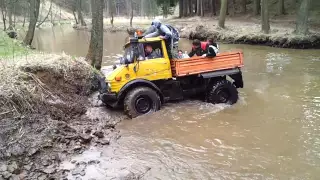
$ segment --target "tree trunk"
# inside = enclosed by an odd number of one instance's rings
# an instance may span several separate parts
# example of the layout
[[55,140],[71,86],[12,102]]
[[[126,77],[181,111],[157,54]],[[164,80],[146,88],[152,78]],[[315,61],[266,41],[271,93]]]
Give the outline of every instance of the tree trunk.
[[110,18],[110,23],[112,26],[113,28],[114,24],[113,26],[114,18],[114,4],[113,0],[108,0],[110,13],[111,19]]
[[179,18],[181,18],[186,15],[185,14],[184,12],[187,10],[183,7],[184,5],[184,3],[187,3],[183,1],[185,0],[179,0]]
[[201,0],[197,0],[197,15],[200,16],[201,16]]
[[[235,0],[232,0],[228,2],[230,3],[232,8],[231,12],[231,16],[235,16],[236,10],[236,5]],[[227,12],[227,14],[228,14],[228,13]]]
[[82,12],[82,0],[77,0],[76,6],[78,15],[78,21],[80,22],[81,26],[86,26],[86,24],[83,17]]
[[131,9],[130,6],[131,8],[130,3],[131,0],[127,0],[125,1],[126,5],[125,3],[126,11],[126,15],[129,19],[131,13],[129,12],[131,12],[130,9]]
[[261,4],[260,6],[261,0],[253,0],[254,7],[253,10],[254,8],[253,12],[254,10],[254,15],[259,15],[260,14],[260,10]]
[[246,6],[247,2],[247,0],[242,0],[242,13],[244,13],[245,14],[247,10]]
[[76,24],[78,24],[78,20],[76,14],[76,13],[73,9],[73,14]]
[[262,27],[262,31],[267,34],[268,34],[270,30],[269,17],[268,4],[268,0],[261,0],[261,13]]
[[30,20],[29,25],[27,33],[23,42],[26,46],[27,45],[31,46],[33,40],[34,34],[35,29],[37,21],[39,14],[40,4],[40,0],[30,0],[30,11],[29,16],[30,14],[29,22]]
[[133,0],[129,0],[131,1],[131,6],[130,10],[131,8],[131,12],[130,15],[131,13],[130,22],[130,27],[132,27],[133,13]]
[[91,38],[88,53],[86,57],[86,60],[90,62],[91,65],[95,68],[99,70],[101,69],[102,58],[103,54],[103,18],[104,0],[91,0],[92,18],[92,23]]
[[228,2],[227,0],[221,0],[221,5],[219,19],[219,27],[224,28],[225,28],[225,22],[227,10],[227,6]]
[[295,33],[299,35],[306,35],[308,32],[308,22],[309,12],[312,0],[303,0],[300,5],[300,7],[297,14],[296,27]]
[[279,10],[279,15],[284,15],[285,13],[285,11],[284,0],[279,0],[278,3],[279,3],[279,7],[278,12]]
[[0,0],[1,13],[2,17],[3,25],[3,29],[5,32],[7,28],[6,27],[6,19],[7,13],[6,8],[7,10],[5,0]]
[[9,30],[13,30],[14,29],[12,17],[13,17],[13,11],[14,1],[13,3],[12,1],[8,3],[8,8],[7,8],[9,23],[9,27],[8,28]]
[[201,15],[203,18],[204,14],[204,0],[200,0],[201,5],[200,3],[201,7]]
[[[140,7],[140,15],[141,17],[145,17],[145,7],[144,9],[145,5],[144,7],[145,1],[146,0],[141,0]],[[178,12],[180,13],[180,11]],[[181,14],[179,14],[179,15],[180,15]]]
[[217,5],[216,0],[213,0],[213,15],[216,16],[217,14],[217,10],[216,12],[217,7],[216,9]]
[[107,16],[110,16],[111,12],[110,14],[110,6],[111,8],[110,4],[110,0],[105,0],[105,4],[106,8],[105,6],[106,10]]
[[209,6],[210,12],[210,16],[213,16],[213,0],[209,0]]
[[16,12],[17,14],[16,10],[16,6],[14,3],[13,7],[13,11],[14,15],[13,19],[14,17],[13,22],[13,26],[15,29],[16,21]]
[[[188,10],[187,12],[188,7],[187,9],[187,3],[185,1],[187,0],[184,0],[183,3],[182,7],[183,5],[182,10],[183,8],[183,16],[186,17],[188,16]],[[182,0],[180,0],[180,1],[181,1]]]
[[193,7],[192,0],[186,0],[187,2],[188,8],[187,15],[191,15],[193,12]]

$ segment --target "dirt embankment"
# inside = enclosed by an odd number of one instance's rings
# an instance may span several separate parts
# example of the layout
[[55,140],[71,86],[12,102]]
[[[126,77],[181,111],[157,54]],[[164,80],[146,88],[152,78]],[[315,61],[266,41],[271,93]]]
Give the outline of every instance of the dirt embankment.
[[100,146],[108,145],[110,141],[119,138],[119,134],[113,127],[124,117],[115,113],[111,114],[107,113],[101,114],[101,108],[106,109],[97,105],[97,99],[88,97],[96,87],[95,74],[91,66],[82,59],[78,59],[65,55],[43,54],[34,54],[14,61],[8,60],[0,60],[0,179],[48,179],[52,178],[59,179],[63,179],[67,174],[66,170],[62,170],[58,169],[59,163],[75,153],[82,153],[87,146],[92,145]]
[[[311,48],[320,48],[320,32],[317,27],[311,27],[310,33],[306,36],[294,35],[294,25],[290,22],[277,22],[271,23],[271,30],[269,34],[265,34],[261,32],[261,26],[258,20],[254,19],[249,19],[249,20],[242,18],[226,20],[226,28],[222,29],[217,26],[217,19],[208,18],[192,17],[193,18],[173,19],[164,20],[164,23],[170,24],[178,29],[182,38],[205,40],[210,37],[214,38],[219,42],[234,44],[244,44],[263,45],[275,47],[286,48],[306,49]],[[114,32],[125,31],[132,35],[137,29],[144,31],[149,27],[145,24],[134,24],[134,27],[130,27],[128,24],[116,24],[113,26],[106,24],[103,29],[107,32]],[[76,26],[73,28],[80,30],[90,30],[90,25],[87,27],[82,27]]]

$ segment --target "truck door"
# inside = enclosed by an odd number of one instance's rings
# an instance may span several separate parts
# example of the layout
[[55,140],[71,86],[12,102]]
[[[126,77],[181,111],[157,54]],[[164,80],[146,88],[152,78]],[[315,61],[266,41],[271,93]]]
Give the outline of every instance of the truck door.
[[145,57],[140,57],[140,59],[144,59],[145,60],[141,60],[135,65],[136,73],[136,78],[140,78],[150,80],[150,81],[163,79],[167,79],[172,78],[171,68],[170,61],[168,58],[166,51],[164,49],[164,41],[156,41],[152,42],[148,42],[140,44],[142,46],[138,47],[143,51],[142,54]]

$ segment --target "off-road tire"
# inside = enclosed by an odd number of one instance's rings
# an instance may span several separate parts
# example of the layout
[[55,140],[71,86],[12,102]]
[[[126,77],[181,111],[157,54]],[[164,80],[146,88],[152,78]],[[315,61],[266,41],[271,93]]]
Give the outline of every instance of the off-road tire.
[[[146,87],[139,87],[133,89],[128,92],[124,100],[124,110],[125,114],[131,118],[134,118],[143,114],[154,112],[159,110],[161,105],[161,101],[159,95],[153,89]],[[145,102],[151,106],[144,111],[142,110],[144,106],[140,104],[146,103]]]
[[207,102],[214,104],[225,103],[225,104],[229,104],[231,105],[236,103],[238,99],[238,93],[237,89],[230,81],[223,79],[217,81],[213,84],[212,88],[209,89],[207,96]]

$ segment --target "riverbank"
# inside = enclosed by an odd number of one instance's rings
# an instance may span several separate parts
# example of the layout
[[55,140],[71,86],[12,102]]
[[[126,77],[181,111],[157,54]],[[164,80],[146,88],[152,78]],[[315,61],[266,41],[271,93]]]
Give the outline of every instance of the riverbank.
[[120,137],[119,132],[115,130],[115,125],[125,116],[115,113],[108,113],[105,107],[99,104],[95,94],[91,94],[96,90],[97,85],[95,74],[95,70],[82,58],[76,58],[63,54],[47,54],[34,51],[22,56],[12,58],[0,57],[0,156],[0,178],[9,179],[24,178],[31,179],[48,179],[52,178],[61,179],[66,176],[67,170],[59,169],[59,163],[65,160],[70,156],[82,153],[88,146],[103,146],[107,145],[114,140]]
[[[178,29],[182,38],[205,40],[210,37],[214,37],[219,42],[233,44],[242,44],[263,45],[282,48],[307,49],[315,48],[316,49],[320,48],[320,33],[317,25],[310,26],[310,32],[307,36],[294,35],[294,25],[292,21],[271,21],[271,30],[269,34],[265,34],[261,32],[261,26],[258,19],[241,17],[239,18],[231,18],[226,20],[226,28],[224,29],[217,27],[218,21],[217,17],[213,18],[208,18],[192,17],[190,18],[181,18],[183,19],[174,18],[163,20],[165,23],[170,24]],[[112,32],[127,31],[130,35],[137,29],[144,31],[149,27],[150,23],[148,25],[146,22],[133,24],[131,28],[128,23],[118,23],[111,26],[106,19],[105,21],[104,30],[107,32]],[[73,26],[75,29],[82,30],[90,30],[90,24],[86,27]]]

